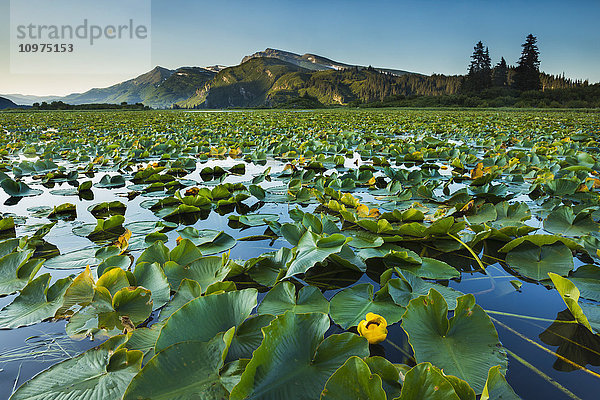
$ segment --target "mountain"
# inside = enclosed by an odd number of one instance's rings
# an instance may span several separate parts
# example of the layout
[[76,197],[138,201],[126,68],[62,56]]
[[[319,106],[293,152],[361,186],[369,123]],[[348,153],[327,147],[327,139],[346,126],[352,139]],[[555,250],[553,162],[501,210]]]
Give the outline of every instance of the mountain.
[[209,81],[196,91],[194,95],[184,101],[177,103],[180,108],[216,108],[239,107],[253,107],[265,105],[269,100],[267,95],[269,91],[281,77],[292,72],[310,71],[296,65],[274,58],[253,58],[237,66],[226,68],[217,73],[213,80]]
[[310,97],[325,105],[344,105],[350,103],[380,101],[391,96],[410,95],[435,95],[456,93],[460,85],[460,77],[439,75],[429,76],[417,74],[405,74],[400,76],[389,73],[383,73],[371,67],[366,68],[357,66],[340,69],[309,69],[274,57],[248,57],[242,64],[221,70],[213,79],[197,90],[195,94],[188,99],[177,103],[177,107],[186,108],[206,108],[255,107],[259,106],[274,107],[301,98]]
[[0,96],[4,97],[4,98],[8,99],[17,104],[30,106],[36,102],[40,103],[46,101],[44,102],[49,102],[61,99],[61,96],[37,96],[33,95],[11,94],[1,94]]
[[193,95],[196,89],[215,76],[215,72],[200,67],[183,67],[175,70],[171,70],[157,66],[152,70],[133,79],[105,88],[95,88],[83,93],[75,93],[59,99],[64,102],[70,104],[111,103],[141,103],[156,108],[168,108],[174,103],[188,98]]
[[[253,58],[262,58],[266,57],[271,58],[276,58],[309,70],[317,71],[326,70],[339,70],[351,68],[357,68],[362,69],[367,67],[342,63],[334,61],[318,55],[308,53],[303,55],[296,54],[291,52],[268,48],[266,50],[258,52],[248,56],[245,56],[242,60],[243,63]],[[399,76],[413,73],[408,71],[382,68],[373,68],[377,71]]]
[[6,98],[2,97],[0,97],[0,109],[15,108],[20,108],[20,106],[16,104],[12,101]]

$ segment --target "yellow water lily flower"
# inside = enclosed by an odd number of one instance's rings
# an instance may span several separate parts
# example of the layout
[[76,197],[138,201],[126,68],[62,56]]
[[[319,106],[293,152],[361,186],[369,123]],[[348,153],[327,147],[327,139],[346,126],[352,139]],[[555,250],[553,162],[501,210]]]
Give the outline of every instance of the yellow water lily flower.
[[361,321],[358,325],[358,333],[362,336],[366,338],[370,344],[376,344],[381,342],[385,340],[387,335],[387,322],[384,317],[370,312],[366,314],[366,319]]

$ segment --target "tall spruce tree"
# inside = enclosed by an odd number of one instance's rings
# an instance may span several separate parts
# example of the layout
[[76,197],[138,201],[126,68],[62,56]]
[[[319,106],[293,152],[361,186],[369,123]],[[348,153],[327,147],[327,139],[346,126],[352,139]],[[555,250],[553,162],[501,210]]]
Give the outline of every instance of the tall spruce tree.
[[468,69],[468,73],[463,82],[461,87],[461,91],[466,92],[479,92],[492,86],[491,67],[491,61],[488,48],[483,46],[483,44],[480,40],[474,47],[473,53],[471,57],[471,62]]
[[492,72],[492,78],[493,86],[500,87],[506,87],[508,84],[508,67],[506,62],[504,58],[502,57],[500,62],[495,66]]
[[539,66],[540,66],[539,55],[539,51],[537,45],[537,39],[533,34],[529,34],[526,39],[525,43],[522,45],[523,49],[515,71],[514,82],[515,88],[522,91],[533,90],[540,90],[541,86]]

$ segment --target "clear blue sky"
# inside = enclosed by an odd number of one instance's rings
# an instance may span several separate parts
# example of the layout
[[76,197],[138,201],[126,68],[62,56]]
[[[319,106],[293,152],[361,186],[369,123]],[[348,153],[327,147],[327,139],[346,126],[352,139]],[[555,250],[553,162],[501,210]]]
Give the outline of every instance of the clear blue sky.
[[[216,64],[237,65],[243,56],[270,47],[301,53],[315,53],[341,62],[401,69],[424,73],[461,74],[465,72],[475,43],[480,39],[488,46],[494,63],[503,55],[509,64],[514,64],[518,59],[525,36],[531,32],[538,37],[542,71],[555,74],[565,73],[569,77],[600,82],[600,0],[563,2],[555,1],[351,1],[315,1],[309,0],[290,2],[262,0],[248,1],[211,1],[153,0],[152,5],[152,64],[172,68],[187,65],[203,66]],[[146,71],[134,71],[129,75],[18,75],[9,73],[8,47],[9,27],[9,0],[0,0],[0,93],[45,94],[65,94],[109,85]]]

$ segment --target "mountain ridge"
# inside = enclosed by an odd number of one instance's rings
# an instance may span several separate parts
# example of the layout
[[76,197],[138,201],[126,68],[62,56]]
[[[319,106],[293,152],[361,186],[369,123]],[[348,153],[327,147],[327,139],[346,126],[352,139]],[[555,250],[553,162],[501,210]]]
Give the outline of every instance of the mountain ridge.
[[14,108],[20,108],[20,106],[16,104],[12,101],[9,99],[4,97],[0,97],[0,111],[1,109]]
[[[241,64],[252,58],[258,58],[262,57],[277,58],[282,60],[299,66],[307,69],[316,71],[333,69],[338,70],[353,68],[363,69],[369,67],[338,62],[325,57],[310,53],[306,53],[301,55],[288,51],[270,48],[263,50],[247,56],[243,57]],[[416,73],[403,70],[375,67],[374,70],[384,73],[400,76],[408,74],[418,74]]]

